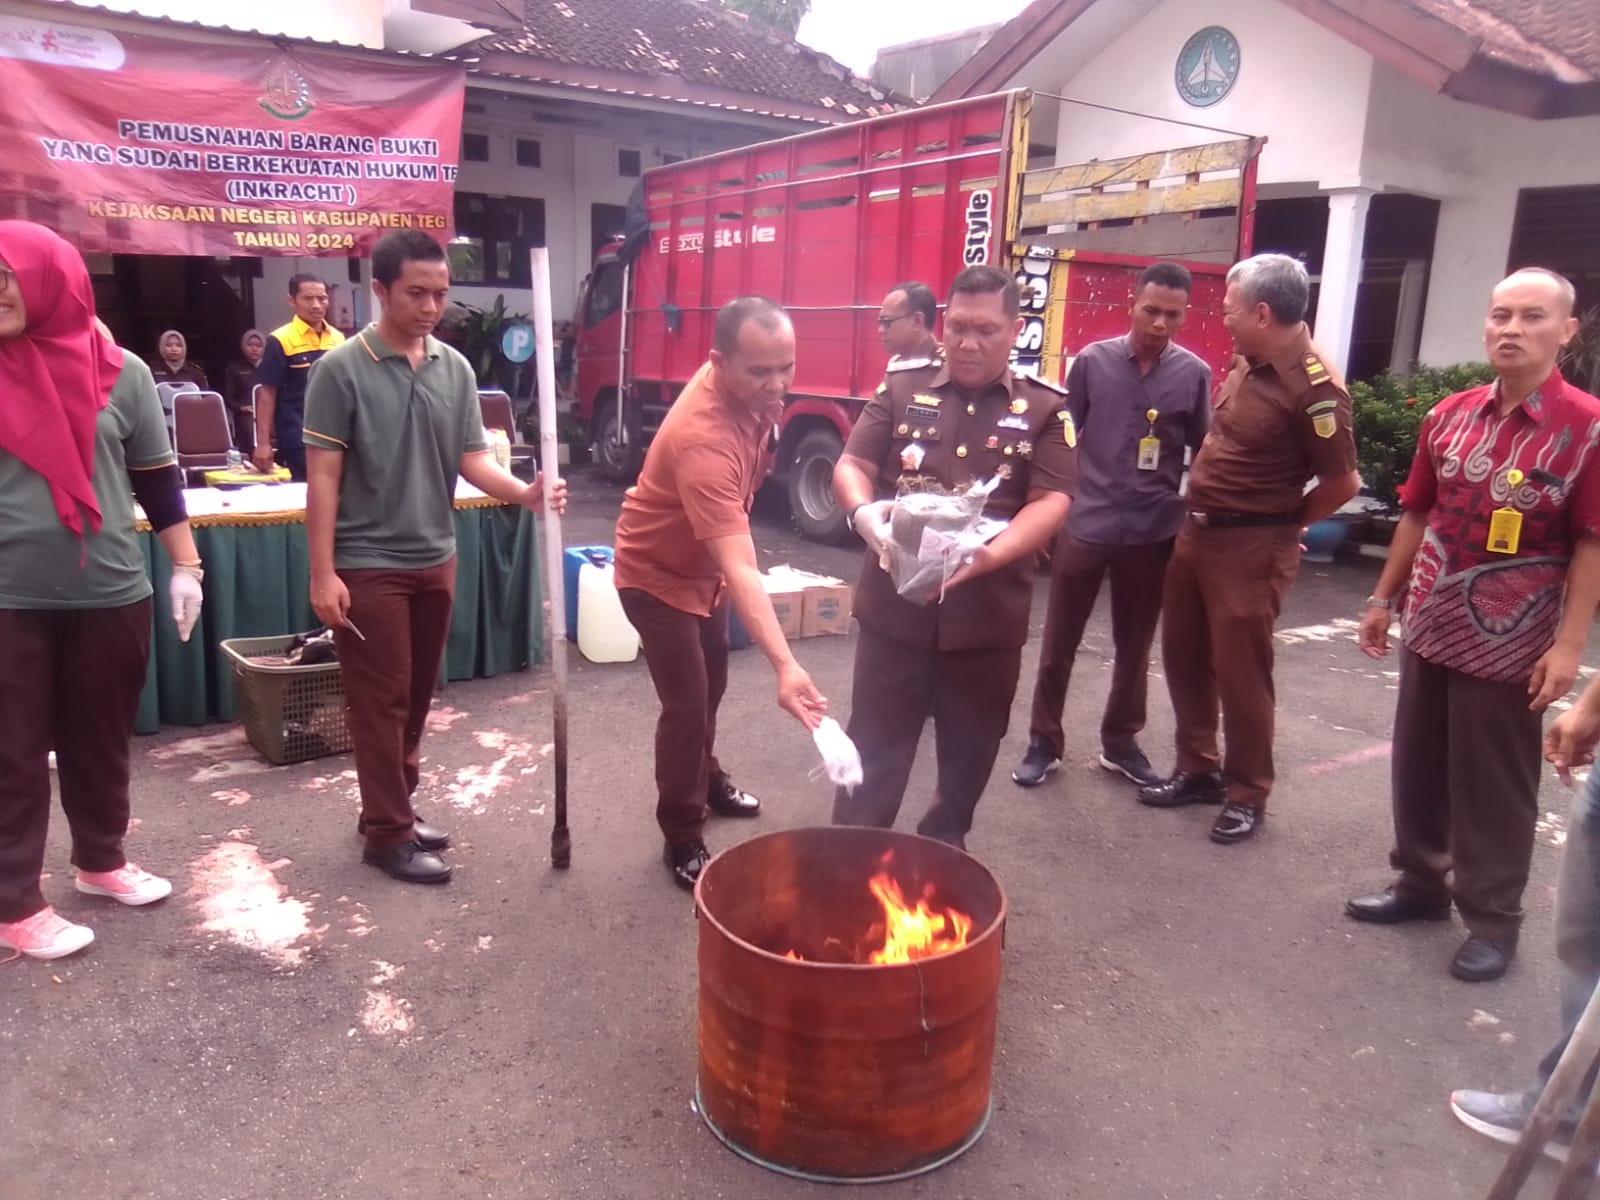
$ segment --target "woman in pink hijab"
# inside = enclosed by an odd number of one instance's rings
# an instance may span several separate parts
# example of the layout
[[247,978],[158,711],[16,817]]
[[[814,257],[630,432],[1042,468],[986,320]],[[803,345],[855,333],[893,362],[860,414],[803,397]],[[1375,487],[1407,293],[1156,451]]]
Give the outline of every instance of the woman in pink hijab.
[[174,565],[169,598],[181,638],[187,640],[201,611],[201,564],[186,518],[179,475],[149,366],[119,348],[96,320],[88,274],[80,256],[54,232],[33,223],[0,220],[0,511],[0,785],[0,948],[32,958],[55,959],[82,949],[94,939],[90,928],[61,918],[45,901],[40,886],[51,800],[48,756],[54,748],[78,892],[130,905],[152,904],[170,894],[171,884],[127,861],[122,847],[129,823],[129,748],[152,636],[152,591],[135,529],[134,498],[138,499]]

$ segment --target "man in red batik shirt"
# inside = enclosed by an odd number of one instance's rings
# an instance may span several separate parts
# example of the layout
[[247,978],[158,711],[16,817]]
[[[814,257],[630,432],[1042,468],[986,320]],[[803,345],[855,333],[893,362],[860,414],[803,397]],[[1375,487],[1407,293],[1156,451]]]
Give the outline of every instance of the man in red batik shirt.
[[1400,496],[1405,512],[1360,628],[1360,648],[1374,659],[1387,654],[1390,613],[1403,594],[1399,689],[1393,739],[1394,884],[1381,893],[1351,899],[1345,911],[1356,920],[1386,924],[1449,917],[1452,898],[1470,934],[1451,961],[1451,974],[1471,983],[1500,977],[1515,954],[1537,818],[1542,712],[1571,689],[1600,594],[1600,400],[1565,382],[1555,362],[1576,331],[1573,284],[1551,271],[1524,268],[1494,288],[1484,341],[1498,380],[1442,400],[1423,420],[1412,470]]

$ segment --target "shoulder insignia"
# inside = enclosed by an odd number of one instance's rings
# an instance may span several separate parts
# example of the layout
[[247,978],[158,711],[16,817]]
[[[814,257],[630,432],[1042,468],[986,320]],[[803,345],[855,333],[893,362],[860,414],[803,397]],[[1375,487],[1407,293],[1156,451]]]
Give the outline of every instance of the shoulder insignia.
[[1063,439],[1068,448],[1075,448],[1077,439],[1075,425],[1070,413],[1064,409],[1055,413],[1062,426]]
[[926,368],[938,365],[934,359],[926,357],[910,358],[902,358],[897,356],[889,361],[885,368],[887,372],[896,372]]
[[1335,411],[1317,412],[1312,418],[1314,432],[1319,438],[1328,439],[1334,437],[1337,430],[1337,417]]
[[1313,353],[1308,353],[1304,356],[1303,363],[1309,380],[1313,385],[1317,385],[1332,381],[1332,377],[1328,370],[1317,355]]
[[875,391],[874,395],[879,398],[883,397],[887,392],[887,383],[880,383]]
[[1068,395],[1068,391],[1064,386],[1058,385],[1038,376],[1018,371],[1013,368],[1012,375],[1018,380],[1024,380],[1040,386],[1052,392],[1062,396]]
[[1331,399],[1317,401],[1307,406],[1305,410],[1306,414],[1314,416],[1322,412],[1334,412],[1338,406],[1338,399]]

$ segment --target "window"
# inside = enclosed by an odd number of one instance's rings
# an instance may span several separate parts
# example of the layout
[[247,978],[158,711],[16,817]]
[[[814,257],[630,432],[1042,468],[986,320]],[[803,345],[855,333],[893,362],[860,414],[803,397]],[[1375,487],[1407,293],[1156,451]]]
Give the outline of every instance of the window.
[[641,152],[637,149],[618,149],[618,175],[626,177],[639,177],[642,173],[642,159]]
[[621,205],[605,204],[591,204],[591,248],[590,261],[592,262],[602,248],[612,242],[626,230],[626,207]]
[[518,137],[516,141],[515,149],[516,155],[516,165],[520,167],[537,168],[541,167],[541,144],[538,140]]
[[586,298],[584,318],[584,327],[592,329],[612,315],[622,306],[623,267],[614,258],[597,266],[591,278]]
[[531,285],[530,248],[546,245],[544,202],[539,199],[493,196],[458,192],[455,198],[456,237],[449,246],[452,282],[525,287]]
[[488,134],[479,133],[464,133],[462,140],[462,160],[469,162],[490,162],[490,147]]
[[685,157],[684,155],[666,152],[662,152],[660,157],[663,165],[668,165],[684,161]]

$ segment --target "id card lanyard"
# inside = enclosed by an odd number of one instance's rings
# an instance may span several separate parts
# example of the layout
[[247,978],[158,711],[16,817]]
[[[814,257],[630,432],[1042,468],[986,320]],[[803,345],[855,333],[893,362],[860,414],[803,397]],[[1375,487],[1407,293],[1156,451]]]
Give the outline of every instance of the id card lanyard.
[[[1489,527],[1487,550],[1491,553],[1513,555],[1517,553],[1520,537],[1522,518],[1521,512],[1508,505],[1492,511]],[[1514,492],[1523,482],[1524,476],[1520,470],[1513,468],[1507,472],[1506,480],[1509,488]]]
[[1154,423],[1159,414],[1156,409],[1150,408],[1145,414],[1149,428],[1147,435],[1138,441],[1137,470],[1152,471],[1158,469],[1160,454],[1160,440],[1155,436]]

